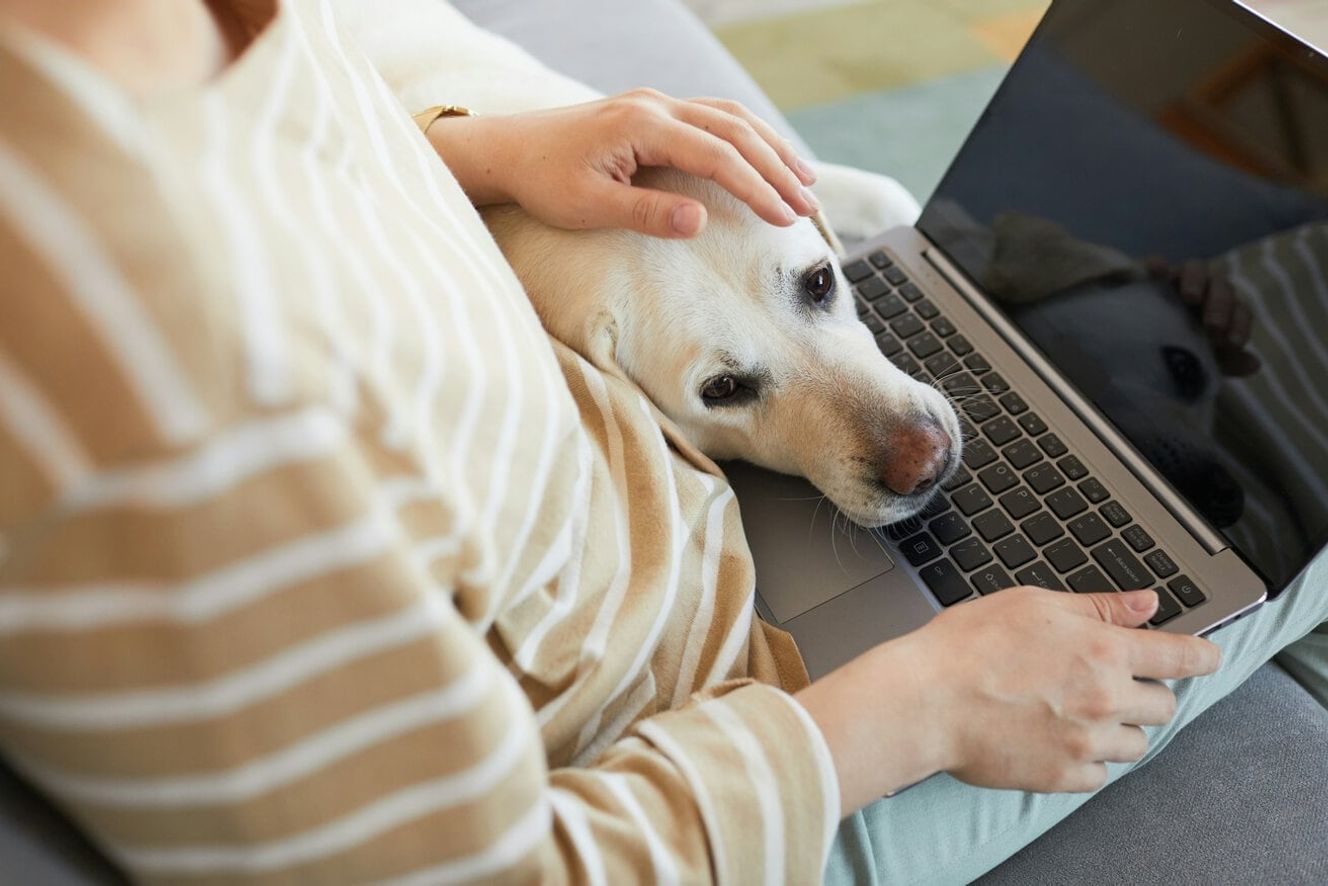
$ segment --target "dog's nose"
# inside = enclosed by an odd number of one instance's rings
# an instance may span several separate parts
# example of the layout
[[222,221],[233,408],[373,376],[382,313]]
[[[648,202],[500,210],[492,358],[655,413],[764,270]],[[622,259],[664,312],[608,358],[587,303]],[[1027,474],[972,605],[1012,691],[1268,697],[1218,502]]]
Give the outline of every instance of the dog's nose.
[[952,441],[947,433],[934,425],[923,424],[910,427],[895,433],[891,442],[886,465],[881,478],[887,488],[898,495],[905,496],[923,492],[931,488],[940,477],[948,462]]

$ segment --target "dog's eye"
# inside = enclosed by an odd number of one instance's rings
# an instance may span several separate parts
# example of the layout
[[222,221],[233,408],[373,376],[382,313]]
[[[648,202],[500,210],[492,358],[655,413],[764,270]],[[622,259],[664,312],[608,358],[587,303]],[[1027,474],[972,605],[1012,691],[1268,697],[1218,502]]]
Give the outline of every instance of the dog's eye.
[[811,272],[804,280],[804,288],[814,303],[820,304],[826,300],[835,288],[835,277],[829,267],[821,267]]
[[715,403],[729,400],[736,396],[741,389],[739,384],[734,376],[718,376],[706,383],[701,392],[703,399],[709,403]]

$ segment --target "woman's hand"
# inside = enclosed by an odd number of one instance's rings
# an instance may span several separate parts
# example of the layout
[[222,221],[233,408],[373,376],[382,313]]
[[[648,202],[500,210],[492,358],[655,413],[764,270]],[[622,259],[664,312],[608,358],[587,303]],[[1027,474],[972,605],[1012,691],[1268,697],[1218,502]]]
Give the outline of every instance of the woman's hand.
[[815,180],[811,168],[797,156],[789,142],[740,104],[718,99],[677,100],[645,88],[604,100],[565,108],[506,116],[441,118],[427,129],[430,141],[476,205],[514,202],[545,223],[571,229],[622,227],[661,237],[694,237],[706,226],[706,207],[686,196],[633,186],[632,178],[642,167],[671,167],[718,183],[769,223],[786,226],[820,208],[806,187]]
[[879,647],[797,694],[824,733],[839,772],[844,813],[941,770],[974,785],[1008,789],[1080,792],[1101,788],[1106,778],[1105,762],[1133,762],[1141,758],[1149,745],[1141,726],[1166,724],[1174,716],[1175,700],[1171,690],[1155,680],[1185,678],[1213,672],[1220,663],[1220,648],[1200,638],[1137,629],[1157,610],[1153,591],[1082,595],[1016,587],[948,610],[918,631]]

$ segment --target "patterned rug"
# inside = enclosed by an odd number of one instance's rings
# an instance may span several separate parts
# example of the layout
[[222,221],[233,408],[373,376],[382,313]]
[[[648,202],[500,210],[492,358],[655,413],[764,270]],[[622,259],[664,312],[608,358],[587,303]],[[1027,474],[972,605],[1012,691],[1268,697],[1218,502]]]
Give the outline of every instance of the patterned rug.
[[[930,195],[966,135],[1049,4],[1047,0],[686,0],[768,93],[821,158],[894,175],[923,201]],[[1321,46],[1328,46],[1328,0],[1252,0],[1249,5]]]

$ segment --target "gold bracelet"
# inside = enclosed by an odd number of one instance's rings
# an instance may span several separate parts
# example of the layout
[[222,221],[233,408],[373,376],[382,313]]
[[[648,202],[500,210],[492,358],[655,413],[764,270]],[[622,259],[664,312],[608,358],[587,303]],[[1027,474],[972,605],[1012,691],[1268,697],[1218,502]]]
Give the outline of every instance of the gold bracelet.
[[476,112],[466,107],[458,105],[437,105],[412,115],[413,120],[422,133],[427,132],[428,128],[437,120],[444,117],[460,117],[477,116]]

